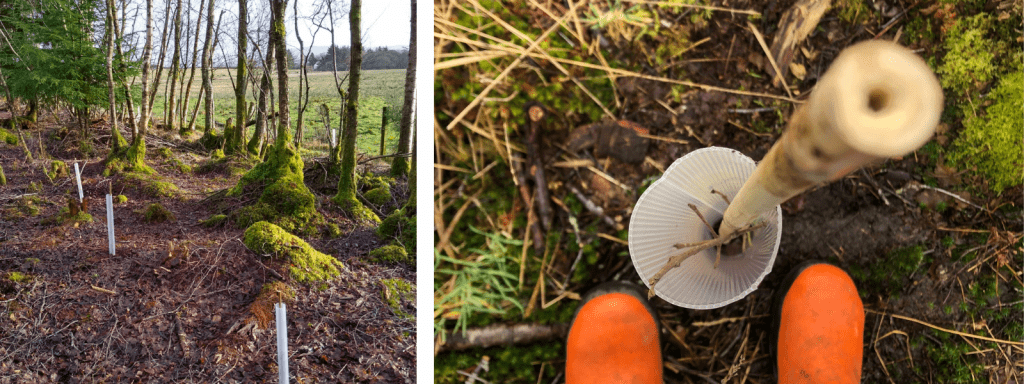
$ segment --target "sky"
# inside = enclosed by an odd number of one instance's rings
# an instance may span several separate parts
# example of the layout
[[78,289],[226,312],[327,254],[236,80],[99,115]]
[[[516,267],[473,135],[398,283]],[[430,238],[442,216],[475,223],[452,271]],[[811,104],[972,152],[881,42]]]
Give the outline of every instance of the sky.
[[[393,47],[405,47],[409,45],[411,12],[409,0],[363,0],[362,5],[362,31],[364,48],[384,46]],[[336,21],[335,26],[335,41],[338,46],[345,46],[350,45],[350,39],[348,17],[349,1],[344,1],[344,15],[335,14]],[[297,51],[299,44],[295,35],[293,18],[294,14],[290,3],[288,14],[288,48]],[[326,49],[330,44],[330,34],[326,31],[319,31],[313,45],[323,49],[313,50],[318,53]],[[302,35],[305,45],[309,48],[312,35],[311,25],[308,21],[300,20],[298,33]],[[302,0],[291,0],[299,2],[299,11],[302,16],[308,16],[313,12],[312,1]]]

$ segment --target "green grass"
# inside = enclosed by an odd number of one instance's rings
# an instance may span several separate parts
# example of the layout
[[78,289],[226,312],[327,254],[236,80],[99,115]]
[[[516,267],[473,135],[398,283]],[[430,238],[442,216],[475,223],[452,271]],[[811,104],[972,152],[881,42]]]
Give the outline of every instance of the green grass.
[[[361,72],[357,147],[359,152],[374,155],[379,154],[382,107],[388,106],[389,119],[385,141],[385,153],[393,153],[397,147],[398,137],[398,113],[402,107],[405,77],[405,70],[375,70]],[[332,126],[337,127],[339,123],[340,99],[336,90],[333,74],[329,72],[309,72],[309,105],[304,114],[304,146],[314,150],[308,156],[322,156],[327,147],[327,142],[318,106],[325,103],[328,107]],[[215,69],[213,87],[215,121],[222,123],[235,116],[235,104],[233,82],[235,74],[233,69]],[[289,105],[294,130],[298,115],[299,72],[292,69],[289,73]],[[154,119],[162,123],[165,110],[165,80],[158,90],[153,110]],[[197,70],[190,95],[189,108],[195,105],[202,87],[200,74]],[[204,128],[202,105],[196,120],[196,129],[201,132]],[[247,89],[247,101],[256,102],[251,83]],[[344,81],[340,86],[347,92],[348,82]],[[346,73],[339,72],[339,80],[345,77]],[[251,126],[245,139],[251,134]],[[165,71],[164,79],[169,75]]]

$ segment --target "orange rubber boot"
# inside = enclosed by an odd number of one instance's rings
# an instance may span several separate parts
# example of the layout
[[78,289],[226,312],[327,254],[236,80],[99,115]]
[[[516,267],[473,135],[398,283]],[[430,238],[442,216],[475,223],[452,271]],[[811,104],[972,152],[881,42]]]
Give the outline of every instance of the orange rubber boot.
[[611,282],[600,285],[587,293],[575,315],[568,335],[565,374],[567,384],[592,383],[662,383],[662,364],[660,332],[657,314],[636,285],[619,282]]
[[777,363],[776,371],[779,384],[804,383],[860,383],[863,352],[864,309],[856,287],[848,274],[838,267],[824,263],[805,263],[794,269],[787,277],[773,300],[774,318],[770,344]]

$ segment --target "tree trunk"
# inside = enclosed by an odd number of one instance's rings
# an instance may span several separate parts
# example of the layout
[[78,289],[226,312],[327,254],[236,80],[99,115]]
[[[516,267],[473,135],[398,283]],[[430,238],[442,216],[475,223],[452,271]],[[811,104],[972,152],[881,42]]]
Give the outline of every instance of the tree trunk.
[[142,58],[141,87],[142,91],[142,95],[140,123],[138,131],[133,138],[133,146],[137,146],[144,145],[144,136],[147,132],[150,120],[150,95],[148,91],[149,75],[151,71],[152,47],[152,16],[153,0],[146,0],[147,9],[146,24],[146,38]]
[[274,61],[274,50],[269,48],[263,66],[263,72],[261,79],[258,101],[256,124],[253,134],[247,145],[247,150],[254,155],[260,155],[262,143],[265,135],[269,113],[269,99],[273,97],[271,80],[269,76],[269,71],[273,68],[269,65]]
[[354,218],[358,220],[367,220],[378,224],[380,220],[374,212],[367,208],[356,198],[355,169],[355,148],[357,132],[357,115],[360,73],[362,58],[361,29],[361,0],[352,0],[350,14],[351,51],[349,77],[349,89],[347,95],[345,127],[343,137],[343,144],[341,160],[341,171],[337,195],[332,199],[337,203]]
[[[185,117],[187,114],[187,106],[191,91],[191,88],[194,78],[198,53],[199,34],[202,23],[199,21],[201,21],[204,9],[203,5],[206,4],[201,0],[200,0],[199,15],[196,22],[195,37],[192,51],[191,70],[189,78],[185,85],[185,89],[181,101],[182,102],[181,106],[179,126],[181,126],[180,131],[182,135],[188,134],[192,132],[193,127],[191,123],[187,125],[185,123]],[[196,107],[198,109],[198,101]]]
[[176,127],[176,123],[178,120],[176,110],[177,101],[175,92],[177,88],[180,63],[181,55],[180,49],[181,43],[181,14],[182,0],[177,0],[177,4],[174,19],[174,42],[172,59],[170,68],[171,74],[167,87],[169,88],[169,95],[165,102],[165,118],[164,123],[167,130],[173,131]]
[[118,129],[116,110],[115,84],[113,72],[114,39],[116,31],[116,14],[113,0],[107,0],[107,10],[106,43],[107,47],[106,58],[109,110],[111,126],[111,139],[110,143],[111,151],[111,155],[117,152],[122,148],[127,146],[127,142],[120,133]]
[[225,153],[232,154],[241,151],[242,147],[242,136],[245,130],[245,123],[248,119],[246,105],[245,95],[247,83],[247,63],[246,56],[248,43],[247,36],[247,4],[246,0],[239,0],[239,18],[238,35],[235,96],[235,114],[238,127],[231,132],[225,132]]
[[[416,0],[411,0],[411,28],[409,50],[409,61],[407,69],[403,107],[401,116],[399,141],[398,150],[399,153],[409,153],[412,133],[412,106],[415,86],[416,68],[416,51],[417,47],[416,40]],[[409,172],[409,160],[404,157],[396,157],[392,164],[391,175],[396,177],[402,175],[407,175]]]
[[289,98],[288,85],[288,71],[285,23],[284,22],[286,11],[287,0],[272,0],[271,4],[275,9],[275,20],[272,27],[274,34],[275,45],[274,46],[276,59],[278,79],[278,107],[281,112],[279,115],[279,123],[277,129],[277,141],[284,141],[288,134],[290,127]]
[[[298,31],[298,0],[293,4],[295,15],[294,23],[297,39],[300,45],[299,56],[299,77],[297,114],[296,129],[296,135],[294,139],[296,149],[300,148],[303,138],[303,129],[304,123],[303,118],[305,110],[308,105],[308,81],[303,81],[308,79],[304,78],[305,70],[305,58],[304,43]],[[305,94],[305,101],[303,98]]]
[[167,5],[165,9],[165,17],[161,40],[161,45],[156,75],[151,83],[148,109],[152,112],[159,86],[160,81],[161,80],[168,40],[167,36],[168,28],[172,21],[168,19],[171,8],[171,0],[166,0]]
[[214,32],[214,19],[212,16],[214,9],[214,0],[208,0],[208,7],[207,28],[202,57],[202,76],[203,90],[205,94],[205,122],[204,137],[214,133],[213,99],[212,88],[212,60]]

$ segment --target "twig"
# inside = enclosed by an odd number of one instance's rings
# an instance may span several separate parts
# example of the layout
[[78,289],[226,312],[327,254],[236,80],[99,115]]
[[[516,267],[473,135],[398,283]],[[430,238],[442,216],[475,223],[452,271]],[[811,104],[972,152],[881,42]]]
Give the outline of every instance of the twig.
[[530,343],[563,339],[567,335],[569,327],[568,323],[557,323],[549,325],[539,324],[517,324],[509,325],[503,324],[467,329],[465,333],[459,332],[446,331],[445,343],[441,347],[441,351],[450,351],[499,346],[505,347]]
[[711,247],[719,246],[755,230],[765,226],[766,222],[762,221],[755,224],[751,224],[725,237],[717,237],[713,239],[693,244],[691,249],[684,252],[678,255],[672,256],[666,263],[649,281],[650,288],[648,294],[648,298],[652,298],[655,294],[654,290],[655,286],[667,272],[681,265],[681,263],[691,256],[696,254]]
[[189,360],[190,358],[190,350],[188,344],[187,336],[185,333],[178,313],[174,311],[174,316],[177,329],[177,334],[183,353],[184,359]]
[[100,287],[94,286],[96,285],[91,285],[91,287],[92,289],[102,293],[105,293],[111,295],[116,295],[118,294],[114,291],[108,290]]
[[920,320],[909,317],[884,312],[865,309],[868,312],[878,314],[884,316],[888,316],[899,319],[913,322],[936,330],[961,336],[998,343],[1020,346],[1024,346],[1024,342],[1020,342],[1014,341],[997,339],[989,337],[976,335],[957,331],[940,327]]

